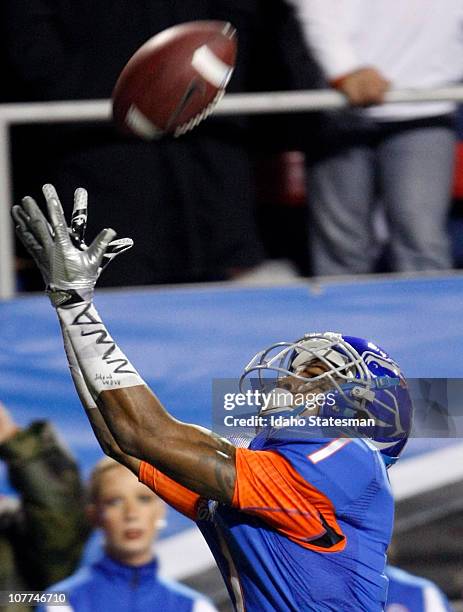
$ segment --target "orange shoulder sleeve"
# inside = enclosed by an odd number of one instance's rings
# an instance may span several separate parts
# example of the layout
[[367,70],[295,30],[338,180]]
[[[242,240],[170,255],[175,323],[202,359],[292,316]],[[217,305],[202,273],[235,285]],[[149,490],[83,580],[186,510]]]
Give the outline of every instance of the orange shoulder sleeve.
[[141,461],[139,472],[139,481],[145,484],[172,507],[192,520],[196,520],[198,504],[201,498],[198,494],[179,484],[148,463]]
[[[232,505],[247,513],[257,516],[284,535],[305,547],[327,552],[335,552],[343,549],[345,545],[345,538],[335,516],[334,508],[330,500],[301,476],[284,457],[273,451],[254,451],[239,447],[236,452],[236,465],[237,477]],[[332,530],[337,536],[336,543],[329,547],[317,545],[314,541],[326,535],[328,530]]]

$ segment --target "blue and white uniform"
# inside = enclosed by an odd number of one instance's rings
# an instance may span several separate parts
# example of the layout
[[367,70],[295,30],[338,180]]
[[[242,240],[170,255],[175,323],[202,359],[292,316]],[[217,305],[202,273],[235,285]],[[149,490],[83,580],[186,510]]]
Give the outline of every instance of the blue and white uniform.
[[139,567],[128,566],[117,562],[106,555],[93,564],[82,568],[65,580],[48,589],[47,592],[65,593],[67,597],[67,606],[46,606],[37,608],[41,612],[49,612],[52,608],[54,612],[149,612],[155,610],[166,612],[214,612],[215,609],[204,596],[182,585],[160,578],[157,573],[158,565],[156,560]]

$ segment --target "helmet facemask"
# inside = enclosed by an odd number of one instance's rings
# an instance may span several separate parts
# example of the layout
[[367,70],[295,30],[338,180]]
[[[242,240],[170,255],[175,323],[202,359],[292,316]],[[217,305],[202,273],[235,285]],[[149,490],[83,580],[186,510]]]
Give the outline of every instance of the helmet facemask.
[[[286,411],[298,407],[291,404],[291,394],[321,394],[331,391],[337,391],[352,408],[361,409],[357,401],[353,401],[343,390],[344,385],[355,381],[360,384],[364,383],[367,389],[372,375],[355,349],[345,342],[340,334],[327,333],[323,334],[309,334],[294,342],[284,342],[276,343],[254,356],[245,368],[240,380],[240,387],[242,391],[247,380],[252,379],[251,386],[263,393],[275,393],[275,402],[265,413]],[[321,374],[307,374],[308,370],[313,369],[318,364]],[[291,385],[287,384],[290,379]]]
[[[405,380],[397,364],[383,351],[375,345],[359,338],[345,337],[335,332],[307,334],[296,342],[280,342],[257,354],[247,365],[240,380],[241,391],[250,380],[251,388],[265,394],[274,394],[275,398],[268,406],[264,414],[284,412],[300,416],[315,415],[326,417],[342,417],[373,420],[374,426],[339,431],[341,435],[369,438],[381,452],[386,463],[393,463],[405,444],[411,428],[412,407]],[[294,402],[295,394],[302,396],[309,393],[332,394],[334,401],[315,404],[309,411],[306,405]],[[333,438],[336,434],[331,430]]]

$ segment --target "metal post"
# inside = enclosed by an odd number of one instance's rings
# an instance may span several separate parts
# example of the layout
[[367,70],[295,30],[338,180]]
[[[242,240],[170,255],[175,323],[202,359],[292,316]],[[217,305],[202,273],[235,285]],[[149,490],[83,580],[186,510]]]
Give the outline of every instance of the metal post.
[[10,148],[9,125],[6,121],[0,121],[0,299],[7,299],[13,297],[15,290],[15,274],[14,255],[13,232],[13,224],[10,215],[10,211],[12,204],[11,184],[10,161]]

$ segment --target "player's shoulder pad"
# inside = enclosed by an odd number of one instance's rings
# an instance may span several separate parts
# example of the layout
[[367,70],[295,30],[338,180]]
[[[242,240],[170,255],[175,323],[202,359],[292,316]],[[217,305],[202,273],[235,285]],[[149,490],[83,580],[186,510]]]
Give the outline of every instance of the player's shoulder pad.
[[339,508],[362,495],[365,490],[375,484],[389,486],[385,468],[378,451],[370,444],[361,439],[337,438],[330,440],[324,440],[294,444],[281,445],[273,449],[285,457],[302,477],[324,494]]

